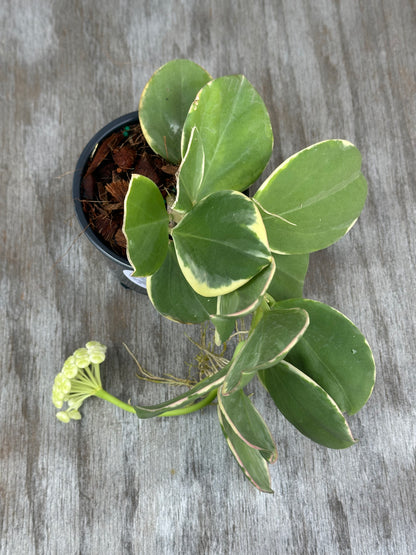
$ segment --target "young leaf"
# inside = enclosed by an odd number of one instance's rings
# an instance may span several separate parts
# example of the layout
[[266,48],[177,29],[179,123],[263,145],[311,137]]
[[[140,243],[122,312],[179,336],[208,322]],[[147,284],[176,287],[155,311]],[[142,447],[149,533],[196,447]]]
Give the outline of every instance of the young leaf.
[[150,406],[144,406],[136,405],[133,407],[138,417],[144,419],[155,417],[189,406],[195,401],[206,396],[214,390],[221,386],[227,371],[228,365],[215,374],[201,381],[191,389],[189,391],[163,403]]
[[270,463],[276,462],[277,458],[277,450],[273,439],[268,428],[263,419],[250,400],[241,389],[231,395],[227,396],[222,395],[221,388],[218,389],[218,401],[221,412],[236,435],[250,447],[259,450],[264,458]]
[[260,372],[259,377],[271,396],[277,407],[288,420],[303,434],[318,443],[334,449],[340,449],[348,447],[355,443],[348,425],[335,401],[314,381],[285,360],[275,366]]
[[266,234],[260,214],[252,201],[241,193],[234,191],[220,191],[210,195],[198,203],[172,230],[172,234],[180,267],[186,279],[198,294],[211,297],[226,294],[242,286],[265,267],[269,265],[272,258],[268,247]]
[[345,316],[333,308],[323,303],[306,299],[293,299],[277,303],[276,307],[287,308],[299,307],[307,310],[310,318],[310,324],[302,338],[285,359],[298,368],[321,386],[334,400],[343,412],[354,414],[366,403],[373,389],[375,380],[375,364],[371,350],[365,338],[354,324]]
[[281,254],[300,254],[312,252],[327,247],[343,236],[354,224],[364,205],[367,192],[367,183],[360,170],[361,164],[361,155],[357,148],[349,142],[341,140],[329,140],[311,146],[295,154],[278,167],[259,189],[254,197],[262,208],[261,212],[268,234],[271,250]]
[[192,130],[188,148],[185,154],[178,172],[177,183],[177,196],[173,208],[180,212],[188,212],[193,206],[194,199],[193,196],[193,191],[196,187],[198,189],[202,181],[205,167],[205,155],[202,142],[201,142],[198,130],[195,126]]
[[261,491],[268,493],[273,493],[271,486],[268,465],[266,461],[259,451],[249,446],[236,434],[223,416],[220,408],[218,404],[218,416],[221,427],[230,449],[237,461],[242,471],[252,484]]
[[272,253],[276,266],[276,271],[270,284],[267,291],[276,301],[287,299],[302,297],[304,281],[308,267],[309,261],[309,254],[295,255],[281,255]]
[[194,182],[191,195],[194,202],[200,200],[212,192],[227,189],[243,191],[249,187],[261,173],[269,160],[273,145],[273,136],[269,116],[263,101],[249,81],[243,75],[233,75],[215,79],[203,87],[192,105],[184,124],[181,149],[183,157],[188,149],[199,148],[199,145],[189,145],[193,127],[197,127],[205,155],[205,164],[203,180]]
[[263,296],[268,289],[274,275],[276,267],[274,260],[272,259],[271,263],[244,285],[231,293],[218,297],[217,314],[228,317],[235,318],[240,318],[254,311],[260,304]]
[[283,359],[304,333],[307,328],[309,321],[308,313],[302,309],[295,308],[286,310],[274,309],[269,312],[265,313],[239,352],[233,359],[224,383],[223,394],[228,395],[245,386],[259,370],[272,366]]
[[217,298],[202,297],[195,292],[184,277],[179,267],[173,243],[169,242],[168,252],[162,265],[147,281],[147,290],[150,299],[157,311],[166,317],[175,321],[185,323],[201,323],[209,319],[209,315],[216,311]]
[[189,109],[198,92],[207,82],[211,80],[211,76],[201,67],[193,62],[185,59],[177,59],[169,62],[156,71],[148,82],[141,96],[139,107],[139,116],[141,128],[148,143],[155,152],[175,164],[179,163],[181,159],[180,143],[183,125]]
[[169,236],[168,217],[163,197],[155,183],[147,177],[133,174],[125,200],[125,207],[123,231],[127,239],[127,256],[134,269],[133,276],[147,276],[153,274],[161,265],[167,253]]

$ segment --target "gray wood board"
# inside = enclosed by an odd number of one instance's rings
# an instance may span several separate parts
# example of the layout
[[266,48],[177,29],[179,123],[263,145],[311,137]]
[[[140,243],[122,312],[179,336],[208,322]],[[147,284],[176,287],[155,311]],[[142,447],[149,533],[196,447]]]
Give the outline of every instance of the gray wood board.
[[[0,550],[2,554],[87,553],[205,554],[298,553],[410,554],[416,552],[415,445],[415,322],[414,315],[416,128],[416,17],[414,0],[319,0],[312,2],[293,0],[179,1],[3,0],[0,7],[1,228],[0,413]],[[93,337],[110,347],[102,374],[108,390],[122,398],[150,404],[165,399],[177,390],[138,381],[134,364],[122,344],[127,343],[147,369],[185,376],[195,350],[182,334],[198,338],[200,332],[159,318],[147,298],[122,288],[107,268],[105,260],[79,232],[71,200],[72,173],[79,153],[92,135],[111,119],[135,109],[143,86],[156,68],[173,57],[190,57],[214,75],[243,72],[264,97],[272,119],[276,145],[268,171],[299,149],[326,138],[347,138],[361,149],[370,193],[362,216],[349,234],[333,247],[312,256],[305,294],[342,310],[364,331],[374,351],[379,378],[369,404],[349,421],[358,444],[345,451],[332,451],[311,443],[286,422],[260,387],[254,387],[254,400],[277,441],[280,461],[271,468],[274,495],[261,494],[246,481],[223,440],[214,406],[188,417],[143,421],[95,398],[83,404],[83,420],[66,425],[57,422],[50,398],[52,383],[66,356]]]

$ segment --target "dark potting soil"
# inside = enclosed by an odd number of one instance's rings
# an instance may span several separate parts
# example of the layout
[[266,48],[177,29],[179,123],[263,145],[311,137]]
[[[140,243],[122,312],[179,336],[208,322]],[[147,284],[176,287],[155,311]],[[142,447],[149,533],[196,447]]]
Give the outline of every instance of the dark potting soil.
[[119,255],[126,257],[126,239],[122,230],[124,210],[124,200],[132,174],[141,174],[151,179],[156,183],[164,198],[169,194],[175,194],[175,175],[178,167],[170,164],[166,160],[154,153],[147,143],[142,133],[139,123],[123,127],[118,131],[111,134],[99,144],[89,162],[83,177],[81,185],[81,198],[83,209],[92,229],[106,245]]

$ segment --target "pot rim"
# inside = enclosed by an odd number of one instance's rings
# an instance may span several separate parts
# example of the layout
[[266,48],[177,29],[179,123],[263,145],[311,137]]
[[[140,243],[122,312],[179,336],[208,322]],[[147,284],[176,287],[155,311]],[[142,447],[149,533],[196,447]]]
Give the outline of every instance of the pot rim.
[[84,233],[91,243],[103,254],[109,259],[127,270],[134,270],[126,258],[112,251],[94,232],[91,228],[83,209],[81,199],[81,181],[87,164],[97,145],[119,128],[129,124],[134,124],[139,122],[138,113],[135,111],[121,116],[111,121],[97,132],[88,142],[82,151],[77,162],[74,174],[72,192],[76,215],[79,223]]

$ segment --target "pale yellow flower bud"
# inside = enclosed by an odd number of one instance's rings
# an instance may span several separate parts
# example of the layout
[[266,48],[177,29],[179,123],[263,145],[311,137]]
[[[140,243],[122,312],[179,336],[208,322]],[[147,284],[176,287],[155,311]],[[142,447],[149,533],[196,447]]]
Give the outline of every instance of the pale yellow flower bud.
[[70,417],[68,415],[66,411],[61,411],[56,414],[57,419],[64,423],[68,423],[70,421]]
[[79,348],[81,349],[77,349],[74,353],[75,363],[78,368],[86,368],[89,366],[90,362],[89,354],[87,349],[85,348]]
[[75,420],[79,420],[81,419],[81,415],[79,411],[74,409],[70,410],[68,410],[67,413],[70,418],[71,419]]
[[89,355],[91,362],[97,364],[101,364],[105,359],[106,348],[107,347],[96,341],[89,341],[86,345]]
[[66,376],[66,377],[70,379],[74,378],[77,374],[79,369],[75,362],[75,358],[73,355],[66,360],[62,369],[62,374]]
[[52,399],[52,401],[54,405],[57,409],[61,409],[63,405],[63,400],[57,399],[53,394]]

